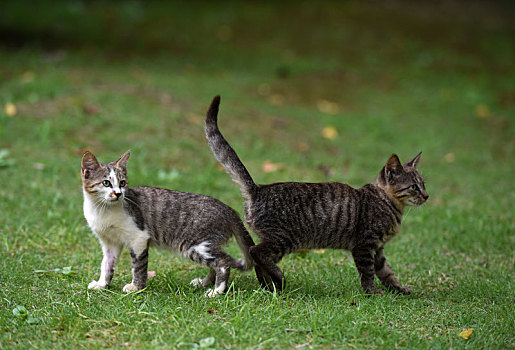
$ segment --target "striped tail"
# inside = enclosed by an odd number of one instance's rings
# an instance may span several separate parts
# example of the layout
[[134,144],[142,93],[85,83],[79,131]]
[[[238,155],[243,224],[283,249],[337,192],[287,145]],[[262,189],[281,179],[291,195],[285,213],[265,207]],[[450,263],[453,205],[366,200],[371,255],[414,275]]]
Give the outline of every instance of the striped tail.
[[220,95],[215,96],[207,113],[205,127],[205,131],[208,143],[217,160],[220,162],[233,181],[239,185],[242,194],[245,199],[250,199],[252,191],[256,186],[252,178],[234,150],[222,135],[218,127],[217,122],[220,100]]

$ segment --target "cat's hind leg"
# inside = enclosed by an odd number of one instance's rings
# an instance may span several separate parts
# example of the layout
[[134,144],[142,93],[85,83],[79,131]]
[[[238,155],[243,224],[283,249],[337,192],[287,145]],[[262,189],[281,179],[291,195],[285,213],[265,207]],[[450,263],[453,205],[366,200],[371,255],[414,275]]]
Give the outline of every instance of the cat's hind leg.
[[205,295],[210,298],[225,293],[228,287],[228,282],[230,274],[230,267],[226,266],[216,268],[216,275],[214,288],[207,290],[206,294]]
[[231,272],[231,268],[235,263],[236,260],[231,256],[219,248],[212,247],[212,249],[210,252],[211,258],[203,262],[211,268],[210,274],[205,278],[209,277],[210,281],[212,281],[211,271],[214,271],[214,280],[215,284],[214,287],[207,290],[205,295],[210,298],[214,297],[218,295],[226,292],[229,285],[229,276]]
[[273,291],[274,289],[279,292],[285,287],[286,283],[281,270],[276,263],[279,262],[283,255],[280,249],[270,242],[268,241],[264,241],[250,248],[250,252],[257,265],[255,270],[258,280],[263,288]]
[[203,278],[199,278],[193,279],[190,283],[191,285],[195,287],[202,287],[206,288],[211,285],[215,282],[216,272],[213,268],[210,268],[209,273],[202,279]]

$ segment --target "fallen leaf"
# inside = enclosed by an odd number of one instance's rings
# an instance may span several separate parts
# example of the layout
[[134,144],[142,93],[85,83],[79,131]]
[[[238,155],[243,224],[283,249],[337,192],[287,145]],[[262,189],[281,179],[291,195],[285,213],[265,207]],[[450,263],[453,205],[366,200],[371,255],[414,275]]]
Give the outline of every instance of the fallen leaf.
[[472,328],[468,328],[470,329],[463,330],[458,336],[466,340],[468,340],[472,334],[473,330]]
[[295,147],[296,150],[302,153],[309,151],[310,147],[308,143],[301,141],[302,142],[298,142]]
[[339,113],[341,109],[340,105],[336,102],[334,102],[326,100],[319,100],[317,103],[317,107],[320,112],[333,115]]
[[21,81],[24,83],[29,83],[33,81],[35,76],[35,74],[31,71],[27,71],[23,73],[21,77]]
[[27,309],[23,306],[18,306],[13,309],[13,315],[17,317],[22,318],[24,319],[28,317],[28,313]]
[[326,139],[333,140],[338,137],[338,132],[336,128],[332,126],[326,126],[328,127],[324,127],[321,132],[322,137]]
[[155,277],[156,275],[156,271],[147,271],[147,278],[150,278],[148,279]]
[[325,253],[325,249],[316,249],[312,251],[315,253],[318,254],[323,254]]
[[278,106],[283,104],[285,100],[284,96],[279,94],[274,94],[269,96],[268,101],[273,105],[274,105]]
[[215,338],[213,337],[209,337],[207,338],[201,339],[198,344],[200,348],[210,348],[215,342]]
[[82,107],[84,113],[90,115],[97,115],[101,113],[101,108],[98,106],[97,105],[88,103],[89,104],[84,104]]
[[446,154],[444,157],[444,161],[448,163],[453,163],[455,160],[455,154],[451,152],[451,153]]
[[189,113],[187,117],[189,123],[190,122],[192,124],[200,125],[200,126],[204,125],[204,121],[203,117],[202,117],[198,115],[193,113]]
[[5,112],[7,116],[12,117],[16,115],[17,113],[17,107],[12,103],[10,102],[5,105]]
[[475,109],[476,115],[477,117],[482,118],[487,118],[491,116],[490,110],[488,106],[484,104],[480,104],[476,106],[476,111]]
[[284,163],[274,163],[268,160],[265,160],[262,165],[262,171],[266,173],[274,172],[280,170],[284,168]]
[[37,170],[44,170],[45,166],[43,163],[35,162],[37,163],[33,163],[33,168]]

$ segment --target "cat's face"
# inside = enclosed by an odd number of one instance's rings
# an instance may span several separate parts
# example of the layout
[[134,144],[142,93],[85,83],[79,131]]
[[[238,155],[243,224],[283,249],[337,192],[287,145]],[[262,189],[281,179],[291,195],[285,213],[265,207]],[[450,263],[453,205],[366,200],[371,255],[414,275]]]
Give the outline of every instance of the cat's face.
[[81,175],[84,191],[92,196],[101,203],[106,204],[113,204],[117,202],[122,202],[127,186],[126,167],[130,152],[128,151],[120,157],[117,161],[106,164],[100,164],[92,153],[88,151],[83,155],[81,166]]
[[384,178],[386,182],[388,191],[393,197],[403,205],[416,206],[420,206],[427,200],[429,196],[426,191],[425,187],[424,180],[416,168],[417,163],[420,158],[421,153],[419,153],[413,160],[403,165],[396,155],[392,155],[388,161],[384,169]]

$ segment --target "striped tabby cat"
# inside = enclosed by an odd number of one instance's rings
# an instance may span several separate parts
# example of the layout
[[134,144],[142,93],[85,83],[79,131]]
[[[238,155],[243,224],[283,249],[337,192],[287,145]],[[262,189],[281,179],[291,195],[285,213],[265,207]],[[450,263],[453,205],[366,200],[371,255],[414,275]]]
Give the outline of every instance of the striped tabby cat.
[[[132,258],[132,282],[123,287],[123,291],[128,292],[143,289],[147,284],[148,249],[150,245],[177,251],[182,255],[198,263],[209,267],[209,274],[202,279],[198,278],[191,281],[192,285],[207,287],[214,283],[214,289],[207,290],[206,295],[210,297],[226,292],[231,267],[246,271],[253,267],[253,261],[248,250],[254,243],[237,214],[234,210],[216,199],[198,194],[186,193],[151,187],[128,187],[126,166],[130,154],[129,150],[116,161],[106,164],[100,164],[92,153],[86,152],[82,159],[82,179],[84,199],[84,214],[90,227],[101,243],[103,254],[99,281],[93,281],[89,284],[88,289],[104,289],[111,281],[117,261],[123,247],[128,247]],[[243,261],[235,260],[220,248],[234,235],[245,257]]]
[[429,198],[424,186],[424,181],[415,167],[420,158],[420,153],[411,161],[403,165],[396,155],[392,155],[377,177],[374,182],[359,189],[355,189],[343,183],[297,183],[293,182],[256,185],[235,152],[220,132],[217,125],[217,119],[220,97],[216,95],[207,113],[205,130],[209,145],[215,156],[231,177],[239,186],[244,199],[245,220],[249,226],[261,238],[261,242],[250,249],[253,260],[261,266],[256,268],[256,274],[262,286],[281,290],[285,284],[282,272],[277,265],[283,256],[296,250],[304,248],[322,248],[347,249],[351,252],[361,279],[361,285],[366,293],[383,294],[382,290],[376,288],[374,281],[375,274],[386,288],[405,294],[410,294],[412,290],[399,284],[383,253],[384,246],[399,230],[405,205],[420,206]]

